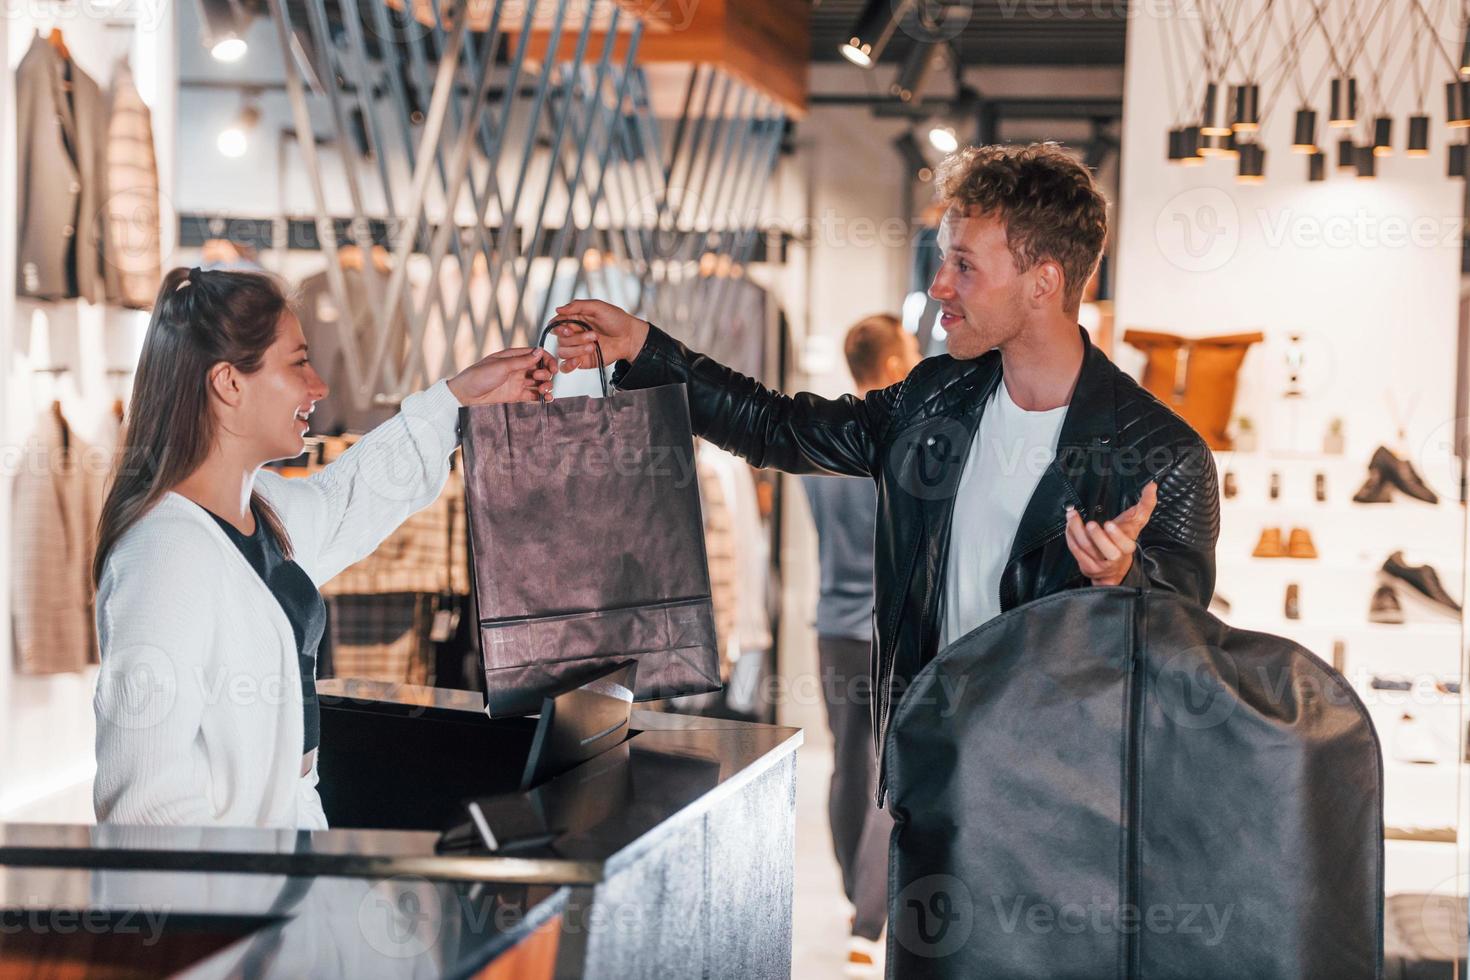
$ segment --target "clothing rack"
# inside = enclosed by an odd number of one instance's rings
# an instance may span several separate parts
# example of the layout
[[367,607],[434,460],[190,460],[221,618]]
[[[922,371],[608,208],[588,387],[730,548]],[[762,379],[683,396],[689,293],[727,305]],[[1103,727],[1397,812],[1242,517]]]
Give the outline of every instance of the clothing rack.
[[[221,238],[262,251],[277,248],[276,227],[282,221],[285,225],[285,248],[290,251],[321,251],[323,247],[317,222],[310,218],[245,218],[185,212],[179,215],[178,245],[185,248],[200,248],[208,240]],[[756,235],[749,262],[784,264],[794,238],[788,231],[777,236]],[[640,228],[594,228],[589,231],[606,252],[614,239],[620,239],[626,255],[631,241],[656,235],[655,230]],[[696,261],[711,245],[710,239],[722,233],[691,232],[673,260]],[[372,243],[392,248],[398,228],[383,220],[369,220],[368,230]],[[358,244],[350,233],[352,218],[339,217],[331,219],[338,248]],[[419,235],[414,246],[415,252],[428,254],[434,229],[431,225]],[[509,254],[520,254],[523,229],[516,227],[507,232],[511,242]],[[538,252],[540,258],[550,258],[555,229],[552,234],[543,234]],[[458,226],[462,236],[474,235],[473,225]],[[502,232],[498,226],[486,226],[486,235],[497,236]]]

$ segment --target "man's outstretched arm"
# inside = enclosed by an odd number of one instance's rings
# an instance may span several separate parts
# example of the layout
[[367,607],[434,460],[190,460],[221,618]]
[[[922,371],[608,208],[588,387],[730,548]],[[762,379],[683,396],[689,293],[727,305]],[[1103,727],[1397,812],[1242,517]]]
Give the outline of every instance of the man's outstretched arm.
[[879,470],[878,447],[902,385],[874,391],[861,399],[851,395],[828,399],[806,393],[787,397],[688,348],[654,326],[608,303],[582,299],[557,308],[556,317],[577,319],[593,327],[592,333],[572,323],[556,327],[561,371],[597,366],[594,344],[600,344],[605,361],[620,361],[613,380],[618,387],[629,390],[678,383],[687,384],[693,432],[759,467],[771,467],[793,473],[822,473],[871,477]]

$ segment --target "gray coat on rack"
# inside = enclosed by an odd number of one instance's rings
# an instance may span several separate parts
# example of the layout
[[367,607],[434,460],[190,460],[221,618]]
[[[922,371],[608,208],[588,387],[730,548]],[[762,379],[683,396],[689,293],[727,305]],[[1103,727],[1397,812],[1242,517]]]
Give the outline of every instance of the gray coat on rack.
[[104,300],[104,210],[106,199],[105,147],[107,132],[106,102],[97,83],[37,33],[16,71],[16,107],[18,144],[18,294],[34,298],[54,300],[80,297],[96,304]]

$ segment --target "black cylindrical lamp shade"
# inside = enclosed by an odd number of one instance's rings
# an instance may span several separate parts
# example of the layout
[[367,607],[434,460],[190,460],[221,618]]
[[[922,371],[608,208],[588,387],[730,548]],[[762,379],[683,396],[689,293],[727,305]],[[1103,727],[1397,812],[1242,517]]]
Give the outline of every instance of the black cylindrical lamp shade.
[[868,0],[853,26],[849,38],[838,48],[849,61],[867,69],[877,62],[900,23],[908,11],[910,0]]
[[1321,150],[1316,150],[1309,155],[1308,177],[1309,181],[1316,182],[1326,180],[1326,156]]
[[1240,183],[1260,183],[1264,181],[1264,172],[1265,150],[1261,144],[1253,142],[1240,144],[1238,154],[1238,167],[1237,178]]
[[1314,109],[1304,107],[1296,111],[1293,143],[1291,148],[1293,152],[1309,154],[1317,151],[1316,140],[1316,113]]
[[1255,84],[1245,84],[1234,87],[1234,108],[1232,118],[1232,129],[1237,132],[1256,132],[1260,127],[1259,85]]
[[1205,91],[1201,117],[1201,133],[1205,136],[1224,136],[1231,132],[1230,127],[1221,125],[1219,120],[1218,91],[1218,85],[1214,82],[1208,82],[1205,87]]
[[1182,148],[1183,138],[1183,130],[1178,128],[1168,130],[1168,139],[1167,160],[1170,162],[1179,162],[1183,156]]
[[1203,164],[1204,158],[1201,154],[1201,145],[1202,139],[1199,126],[1186,126],[1181,131],[1181,162],[1187,166]]
[[1375,156],[1386,157],[1392,155],[1392,118],[1388,116],[1380,116],[1375,118],[1374,123],[1373,152]]
[[1334,78],[1331,83],[1331,111],[1329,125],[1334,128],[1348,128],[1356,125],[1357,98],[1355,78]]
[[1338,156],[1336,165],[1338,169],[1350,169],[1356,166],[1356,146],[1351,137],[1344,136],[1338,140]]
[[1448,148],[1448,177],[1466,177],[1467,149],[1467,143],[1451,143]]
[[1447,106],[1447,124],[1452,128],[1461,128],[1470,127],[1470,81],[1459,79],[1446,84]]
[[1363,145],[1356,148],[1356,165],[1358,179],[1371,179],[1376,177],[1376,158],[1371,145]]
[[1430,120],[1427,115],[1417,115],[1409,117],[1408,141],[1405,154],[1410,157],[1423,157],[1429,155],[1429,128]]

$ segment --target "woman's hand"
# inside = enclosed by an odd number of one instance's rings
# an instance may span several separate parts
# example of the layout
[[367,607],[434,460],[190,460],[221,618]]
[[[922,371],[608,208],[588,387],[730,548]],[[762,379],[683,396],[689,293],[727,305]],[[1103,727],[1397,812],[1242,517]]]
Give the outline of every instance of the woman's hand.
[[555,361],[546,350],[538,348],[516,347],[496,352],[468,367],[448,381],[448,387],[462,405],[473,405],[546,400],[551,400]]
[[555,310],[557,319],[573,319],[582,321],[592,327],[590,332],[577,323],[560,324],[553,331],[558,338],[557,356],[562,373],[581,368],[595,368],[597,364],[595,347],[600,344],[605,362],[609,364],[619,360],[633,361],[642,349],[648,333],[649,324],[606,302],[595,300],[576,300],[559,307]]

